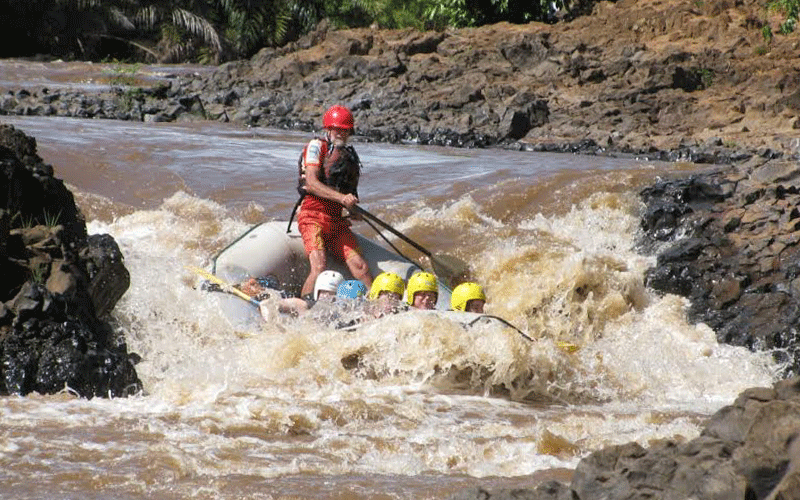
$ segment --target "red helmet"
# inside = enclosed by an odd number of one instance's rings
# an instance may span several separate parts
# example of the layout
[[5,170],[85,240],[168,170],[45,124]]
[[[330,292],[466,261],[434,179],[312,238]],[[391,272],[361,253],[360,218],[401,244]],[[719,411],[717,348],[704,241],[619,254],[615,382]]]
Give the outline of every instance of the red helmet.
[[333,105],[325,113],[323,117],[323,128],[327,129],[330,128],[335,128],[351,130],[354,128],[354,119],[352,114],[346,107],[339,105]]

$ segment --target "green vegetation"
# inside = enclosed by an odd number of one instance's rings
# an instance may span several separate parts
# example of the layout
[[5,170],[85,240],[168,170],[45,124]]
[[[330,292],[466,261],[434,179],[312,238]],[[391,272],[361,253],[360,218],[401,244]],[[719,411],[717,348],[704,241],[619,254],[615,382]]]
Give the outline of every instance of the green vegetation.
[[47,264],[41,263],[30,268],[31,280],[35,283],[39,284],[43,284],[47,276],[48,267]]
[[115,65],[109,68],[113,75],[109,80],[110,86],[116,93],[116,100],[118,109],[125,112],[133,111],[137,103],[143,103],[145,99],[145,90],[136,85],[137,81],[137,74],[141,68],[141,64],[125,64],[115,60]]
[[122,63],[117,60],[114,60],[115,65],[109,68],[113,75],[109,80],[112,86],[125,86],[127,87],[135,85],[136,81],[136,76],[141,68],[141,64],[126,64]]
[[[18,227],[23,228],[29,228],[34,227],[35,223],[35,218],[31,215],[24,215],[20,212],[16,212],[10,219],[11,227],[14,228]],[[15,222],[18,218],[20,222],[19,225],[15,225]]]
[[[334,26],[341,27],[361,27],[376,24],[383,28],[395,29],[400,28],[414,28],[422,30],[429,26],[428,20],[432,2],[424,0],[334,0],[326,3],[321,2],[319,12],[330,19]],[[454,3],[451,1],[445,0],[440,3]]]
[[133,111],[137,103],[144,103],[145,99],[145,91],[140,87],[132,87],[125,89],[119,89],[115,99],[117,103],[119,110],[125,112],[129,112]]
[[[250,57],[263,47],[282,45],[310,31],[324,18],[340,28],[376,25],[385,28],[443,29],[449,27],[477,26],[502,21],[517,23],[548,20],[552,17],[551,6],[565,9],[564,0],[207,0],[34,0],[9,0],[5,23],[15,44],[0,47],[0,58],[44,53],[68,59],[101,60],[112,58],[128,61],[182,62],[218,63],[223,61]],[[584,9],[596,0],[581,0],[577,5]]]
[[[517,0],[332,0],[321,4],[325,13],[338,26],[352,26],[352,19],[361,19],[359,25],[366,26],[375,23],[383,28],[443,29],[449,27],[468,27],[503,21],[518,23],[547,20],[550,2],[545,0],[523,1]],[[559,9],[564,7],[564,0],[556,0],[555,4]]]
[[[38,225],[44,225],[50,228],[56,227],[59,223],[62,212],[60,209],[57,214],[50,214],[46,209],[41,216],[37,217],[31,214],[23,215],[21,212],[17,212],[11,217],[10,222],[12,228],[18,228],[27,229],[32,228]],[[19,219],[19,225],[14,223]]]
[[[768,11],[779,12],[785,16],[783,21],[779,25],[777,33],[783,35],[787,35],[795,31],[800,13],[800,0],[771,0],[765,5]],[[762,36],[766,44],[763,51],[759,50],[760,47],[756,49],[756,54],[762,55],[768,52],[775,35],[770,25],[765,22],[761,29]]]
[[800,0],[772,0],[767,3],[767,8],[773,11],[777,11],[783,14],[785,18],[779,27],[778,32],[783,35],[786,35],[793,32],[796,27],[800,13]]
[[713,84],[716,74],[712,69],[706,68],[699,68],[698,72],[703,88],[709,88]]
[[43,219],[44,225],[48,227],[48,228],[52,228],[58,225],[62,212],[60,209],[57,214],[51,214],[46,210],[44,210]]

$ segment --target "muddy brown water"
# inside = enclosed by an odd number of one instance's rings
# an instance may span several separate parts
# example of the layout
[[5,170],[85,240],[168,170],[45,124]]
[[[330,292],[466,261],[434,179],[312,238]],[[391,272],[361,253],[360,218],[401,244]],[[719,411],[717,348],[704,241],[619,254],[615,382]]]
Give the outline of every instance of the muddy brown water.
[[[75,399],[68,390],[53,396],[6,397],[0,405],[0,464],[3,479],[2,498],[223,498],[440,498],[471,485],[498,488],[531,487],[549,478],[568,481],[579,458],[606,445],[697,436],[702,419],[733,400],[743,388],[772,383],[776,369],[769,357],[718,343],[708,326],[687,324],[683,298],[654,295],[642,285],[644,271],[655,260],[634,250],[640,208],[636,191],[657,177],[698,168],[692,165],[660,164],[628,159],[355,143],[365,165],[361,188],[363,205],[428,248],[467,260],[488,292],[487,312],[506,318],[534,341],[497,322],[468,329],[435,316],[410,313],[349,333],[304,319],[283,318],[249,327],[234,326],[220,310],[217,297],[201,291],[186,265],[207,265],[215,253],[256,222],[285,219],[295,200],[295,162],[308,134],[213,123],[174,124],[5,116],[0,118],[36,138],[40,154],[73,189],[92,233],[111,233],[122,248],[133,282],[113,315],[131,350],[144,357],[137,368],[146,392],[127,399]],[[2,85],[105,85],[94,76],[108,71],[103,66],[4,62]],[[360,352],[363,370],[345,370],[340,359],[353,352]],[[148,68],[155,78],[205,68]],[[558,348],[559,340],[579,345],[577,353]],[[353,228],[380,241],[362,222]],[[414,250],[394,241],[416,259]]]

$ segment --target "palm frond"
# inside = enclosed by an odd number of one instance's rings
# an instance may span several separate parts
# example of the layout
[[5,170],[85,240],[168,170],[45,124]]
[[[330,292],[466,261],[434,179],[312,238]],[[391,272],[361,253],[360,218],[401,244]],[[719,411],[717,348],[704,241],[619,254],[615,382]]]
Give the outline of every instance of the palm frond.
[[87,10],[94,7],[98,7],[102,5],[102,0],[56,0],[55,4],[58,5],[71,7],[77,10]]
[[185,60],[192,54],[194,50],[193,46],[187,43],[181,43],[170,46],[169,50],[161,58],[166,61],[178,61]]
[[116,7],[112,7],[108,10],[108,14],[111,20],[117,25],[127,30],[131,30],[135,29],[135,26],[131,19],[122,11]]
[[211,45],[217,52],[221,52],[222,46],[216,29],[211,25],[207,19],[181,8],[175,8],[172,12],[172,20],[174,24],[181,27],[194,35],[199,36],[207,43]]
[[138,9],[133,17],[135,24],[143,26],[146,28],[153,28],[161,18],[160,14],[158,9],[155,6],[151,5]]

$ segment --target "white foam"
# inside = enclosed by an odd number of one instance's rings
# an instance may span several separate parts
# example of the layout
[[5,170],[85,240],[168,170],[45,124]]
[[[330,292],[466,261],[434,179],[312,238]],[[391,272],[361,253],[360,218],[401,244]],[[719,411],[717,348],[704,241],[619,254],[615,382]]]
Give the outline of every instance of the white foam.
[[[217,306],[218,295],[197,290],[198,279],[184,266],[207,264],[211,256],[247,228],[217,204],[178,192],[156,210],[139,211],[107,223],[91,222],[89,232],[108,232],[121,244],[131,276],[131,287],[113,313],[132,350],[144,358],[137,368],[147,394],[123,400],[51,400],[45,405],[27,399],[15,410],[0,410],[0,423],[39,427],[66,425],[69,440],[77,440],[83,426],[126,429],[128,435],[85,444],[85,453],[115,450],[133,464],[145,460],[161,464],[172,478],[253,474],[264,478],[298,474],[466,474],[474,477],[527,475],[545,468],[574,466],[581,456],[604,445],[666,437],[689,439],[697,435],[702,416],[731,401],[743,387],[770,384],[775,368],[768,356],[718,344],[708,327],[686,323],[683,298],[651,296],[642,283],[644,269],[653,261],[632,251],[637,202],[622,195],[597,196],[560,217],[535,215],[511,228],[485,214],[469,196],[441,209],[450,215],[440,220],[469,219],[474,234],[504,234],[494,241],[476,239],[474,259],[489,295],[488,312],[504,316],[523,332],[491,320],[467,330],[458,322],[423,313],[407,313],[349,332],[276,315],[275,321],[235,329]],[[10,460],[34,446],[18,435],[0,449],[0,457]],[[360,368],[345,370],[341,358],[359,352]],[[414,215],[418,222],[437,218],[438,210],[423,209]],[[67,443],[47,438],[40,446],[47,454]],[[580,348],[576,353],[558,346],[559,341],[571,341]],[[58,451],[56,461],[68,461],[70,452]]]

